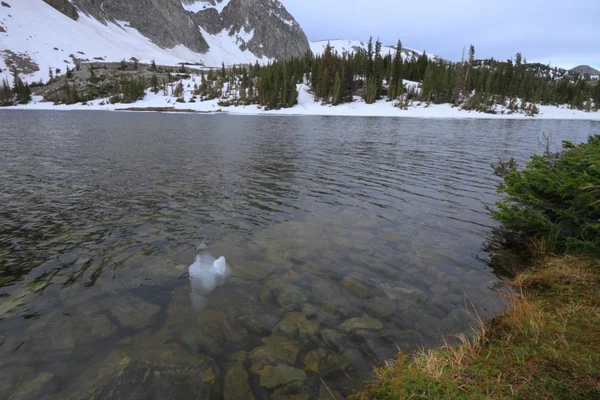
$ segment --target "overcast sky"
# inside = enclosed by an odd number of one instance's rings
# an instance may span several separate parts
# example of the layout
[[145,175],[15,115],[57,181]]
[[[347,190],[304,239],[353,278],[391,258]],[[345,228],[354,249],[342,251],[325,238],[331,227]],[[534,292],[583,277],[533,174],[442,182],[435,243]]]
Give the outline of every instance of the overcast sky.
[[393,0],[280,0],[301,25],[310,41],[338,38],[368,40],[368,36],[380,37],[384,44],[395,44],[399,38],[406,47],[427,51],[455,61],[460,59],[463,45],[475,44],[477,58],[507,59],[520,52],[531,62],[541,62],[568,68],[581,64],[588,64],[600,69],[600,0],[502,0],[493,2],[482,0],[415,0],[411,1]]

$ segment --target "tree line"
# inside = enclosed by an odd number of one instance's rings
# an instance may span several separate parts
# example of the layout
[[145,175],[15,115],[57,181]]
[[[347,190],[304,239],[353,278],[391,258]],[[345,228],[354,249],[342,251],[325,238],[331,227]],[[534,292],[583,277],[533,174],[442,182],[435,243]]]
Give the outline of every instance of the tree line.
[[[197,92],[203,98],[217,98],[237,90],[238,96],[234,94],[232,102],[253,103],[270,108],[290,107],[296,104],[298,94],[295,85],[303,83],[309,86],[315,100],[327,104],[336,105],[353,101],[354,96],[359,96],[368,104],[384,98],[403,108],[412,100],[438,104],[445,103],[485,112],[495,112],[493,106],[497,104],[507,105],[512,112],[520,110],[535,113],[535,104],[550,105],[566,104],[575,109],[585,110],[598,109],[600,102],[600,84],[587,76],[537,63],[528,63],[519,52],[513,59],[498,61],[493,59],[476,60],[474,46],[470,46],[467,58],[455,63],[430,58],[424,53],[417,57],[402,57],[402,42],[398,42],[395,48],[383,47],[381,42],[370,39],[365,50],[339,54],[327,45],[322,54],[315,55],[308,51],[303,57],[292,58],[286,61],[275,61],[267,65],[240,66],[217,73],[209,72],[207,77],[202,75],[203,83]],[[413,85],[407,88],[404,84],[406,80],[420,83],[420,91]]]
[[[552,105],[568,104],[571,108],[589,111],[598,109],[600,102],[600,84],[587,76],[536,63],[528,63],[520,53],[506,61],[475,59],[475,46],[470,46],[467,58],[455,63],[429,57],[424,53],[418,56],[403,51],[402,42],[398,41],[395,47],[384,47],[380,41],[371,38],[365,49],[340,54],[327,44],[322,54],[314,55],[310,50],[301,57],[294,57],[284,61],[274,61],[266,65],[245,65],[201,71],[200,82],[194,85],[191,101],[218,99],[223,106],[256,104],[269,109],[292,107],[298,103],[298,84],[306,85],[316,101],[326,104],[337,105],[354,101],[357,96],[369,104],[384,99],[405,109],[412,100],[436,104],[449,103],[464,109],[494,113],[496,104],[507,106],[510,112],[523,111],[534,115],[537,111],[535,104]],[[133,102],[142,98],[149,87],[155,94],[162,90],[166,95],[170,92],[183,102],[183,87],[173,87],[174,78],[169,72],[160,80],[157,76],[158,68],[153,61],[148,70],[152,72],[151,79],[121,78],[109,86],[110,102]],[[12,87],[5,80],[0,88],[0,105],[29,102],[31,96],[30,87],[15,74],[15,81]],[[74,84],[66,88],[68,103],[80,101]],[[188,77],[188,71],[183,64],[176,72]],[[133,69],[123,61],[120,70]],[[90,65],[90,81],[97,79]],[[406,80],[416,84],[405,85]],[[134,62],[133,71],[139,66]]]

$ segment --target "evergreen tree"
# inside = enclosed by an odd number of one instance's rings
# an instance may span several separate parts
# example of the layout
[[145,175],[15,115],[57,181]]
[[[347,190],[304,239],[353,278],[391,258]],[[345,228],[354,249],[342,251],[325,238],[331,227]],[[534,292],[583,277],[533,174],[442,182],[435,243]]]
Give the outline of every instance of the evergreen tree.
[[456,82],[453,93],[452,97],[452,101],[455,106],[459,105],[465,92],[466,88],[466,67],[464,61],[464,46],[463,51],[461,59],[461,62],[457,65],[456,70]]
[[388,100],[392,101],[396,99],[403,94],[403,89],[404,87],[402,77],[402,44],[400,40],[399,40],[396,48],[396,52],[391,66],[390,77],[388,81],[389,86],[388,95]]
[[5,106],[9,106],[13,104],[13,93],[9,84],[7,80],[3,78],[2,83],[2,84],[0,88],[0,106],[4,107]]
[[153,73],[151,77],[151,82],[150,82],[152,90],[156,95],[159,91],[159,84],[158,79],[155,73]]
[[341,103],[343,99],[343,81],[341,77],[340,76],[340,72],[338,71],[335,76],[335,80],[333,92],[334,93],[333,97],[333,101],[332,103],[333,105],[337,105]]
[[176,86],[174,91],[173,92],[173,96],[179,98],[183,96],[183,93],[184,89],[181,81]]

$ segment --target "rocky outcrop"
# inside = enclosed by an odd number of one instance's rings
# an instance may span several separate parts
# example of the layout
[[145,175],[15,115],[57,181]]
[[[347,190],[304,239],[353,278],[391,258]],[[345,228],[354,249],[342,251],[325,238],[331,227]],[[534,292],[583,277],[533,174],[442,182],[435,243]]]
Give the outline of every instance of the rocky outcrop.
[[246,32],[253,32],[252,38],[243,46],[259,57],[264,56],[271,58],[282,59],[294,56],[301,56],[310,48],[305,34],[298,24],[279,1],[267,0],[231,0],[227,7],[225,7],[221,15],[225,26],[230,30],[230,34],[244,30]]
[[79,17],[77,10],[68,0],[44,0],[44,2],[48,4],[60,12],[72,19],[77,21]]

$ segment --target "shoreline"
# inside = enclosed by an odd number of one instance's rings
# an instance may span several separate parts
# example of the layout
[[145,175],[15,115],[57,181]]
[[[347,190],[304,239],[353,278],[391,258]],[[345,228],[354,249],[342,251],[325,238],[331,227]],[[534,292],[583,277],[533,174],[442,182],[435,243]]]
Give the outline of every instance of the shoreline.
[[600,111],[592,111],[588,112],[568,109],[564,105],[559,107],[538,105],[539,114],[531,117],[521,113],[508,114],[504,108],[498,106],[496,115],[474,111],[466,111],[449,104],[438,104],[414,103],[406,109],[395,108],[392,102],[380,100],[372,104],[366,104],[358,97],[351,103],[344,103],[336,106],[324,105],[314,101],[313,95],[307,91],[306,85],[299,85],[299,93],[298,104],[290,108],[284,108],[277,110],[264,110],[257,105],[237,106],[226,106],[218,104],[222,99],[218,99],[190,102],[193,96],[189,91],[184,94],[184,102],[176,102],[174,97],[153,93],[147,90],[144,99],[131,103],[122,103],[110,104],[107,99],[98,99],[90,101],[85,104],[79,103],[68,105],[55,105],[49,102],[43,102],[41,96],[34,96],[32,101],[28,104],[0,108],[0,110],[19,110],[70,111],[84,110],[103,111],[122,111],[127,108],[129,112],[155,112],[160,111],[172,113],[201,114],[256,115],[301,116],[343,116],[368,117],[447,119],[461,120],[472,119],[537,120],[567,120],[600,121]]
[[400,352],[396,359],[375,370],[375,379],[362,391],[349,398],[356,400],[413,398],[427,394],[427,398],[477,399],[534,398],[564,398],[565,390],[572,394],[568,398],[596,398],[600,393],[597,378],[600,344],[596,334],[600,316],[597,305],[599,300],[600,264],[598,260],[572,256],[554,256],[536,261],[506,285],[512,290],[507,296],[509,308],[487,322],[482,322],[470,332],[459,334],[450,339],[442,338],[443,346],[435,348],[423,348],[410,355]]
[[[600,122],[600,112],[585,112],[577,110],[564,110],[558,115],[539,114],[533,117],[522,114],[489,114],[473,111],[454,110],[448,106],[452,112],[436,112],[445,110],[438,110],[428,113],[426,107],[417,107],[407,110],[400,110],[396,113],[382,113],[375,110],[371,113],[360,111],[355,113],[339,112],[328,110],[336,107],[318,106],[323,108],[322,112],[304,112],[300,110],[296,111],[292,108],[276,110],[261,110],[256,106],[231,106],[213,110],[207,109],[193,109],[186,107],[165,109],[165,107],[123,107],[123,104],[115,104],[119,107],[72,105],[55,105],[48,103],[35,103],[31,105],[20,105],[0,108],[0,111],[6,110],[15,111],[94,111],[140,113],[158,113],[200,115],[259,116],[317,116],[328,117],[399,118],[455,120],[517,120],[521,121],[550,120],[560,120],[595,121]],[[440,108],[447,105],[437,105]],[[568,112],[573,112],[570,116]]]

